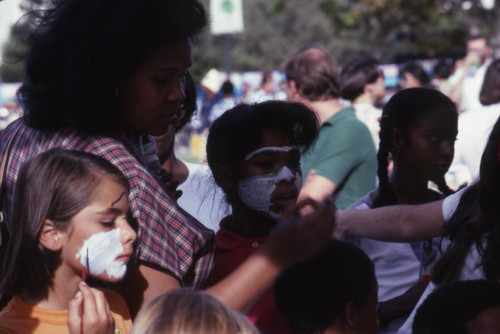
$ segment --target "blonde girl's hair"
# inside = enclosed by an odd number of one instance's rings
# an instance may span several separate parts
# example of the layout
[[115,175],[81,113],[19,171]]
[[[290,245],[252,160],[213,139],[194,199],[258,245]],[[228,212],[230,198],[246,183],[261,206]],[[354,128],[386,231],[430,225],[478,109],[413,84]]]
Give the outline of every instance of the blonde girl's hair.
[[177,289],[162,294],[151,300],[139,313],[134,322],[131,334],[203,334],[258,334],[259,332],[242,313],[230,309],[213,297],[203,292],[185,289]]

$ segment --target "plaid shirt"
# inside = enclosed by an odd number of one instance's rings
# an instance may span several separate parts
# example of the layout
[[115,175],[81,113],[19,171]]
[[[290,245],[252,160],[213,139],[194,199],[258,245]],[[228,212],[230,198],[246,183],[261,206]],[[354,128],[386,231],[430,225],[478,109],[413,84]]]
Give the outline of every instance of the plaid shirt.
[[[40,131],[29,127],[21,120],[17,120],[7,127],[1,137],[0,150],[3,157],[8,142],[15,135],[11,148],[8,164],[6,180],[7,190],[7,204],[5,210],[8,224],[13,201],[14,185],[23,162],[28,160],[40,153],[55,147],[85,151],[104,157],[118,167],[128,179],[131,188],[129,196],[129,201],[132,214],[139,223],[139,235],[138,256],[140,260],[163,268],[180,280],[183,284],[197,287],[205,281],[213,266],[213,232],[205,227],[179,207],[175,201],[152,175],[120,141],[109,137],[84,135],[68,128],[55,131]],[[15,132],[18,127],[19,131]]]

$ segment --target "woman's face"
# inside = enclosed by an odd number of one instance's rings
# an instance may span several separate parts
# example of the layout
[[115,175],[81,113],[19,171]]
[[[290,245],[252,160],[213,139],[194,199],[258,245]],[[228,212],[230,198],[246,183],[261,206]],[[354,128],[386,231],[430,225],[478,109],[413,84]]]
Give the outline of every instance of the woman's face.
[[85,269],[89,275],[107,281],[119,281],[125,276],[126,266],[132,255],[134,242],[137,236],[135,232],[129,225],[127,219],[128,201],[125,188],[120,184],[103,176],[95,193],[93,201],[73,217],[67,230],[62,233],[64,240],[61,253],[63,264],[79,275]]
[[301,187],[300,151],[297,147],[290,143],[286,135],[278,129],[267,127],[262,130],[260,144],[256,147],[237,163],[236,178],[238,182],[238,197],[246,206],[266,214],[276,220],[280,219],[283,211],[295,204]]
[[417,121],[406,130],[406,135],[403,135],[401,150],[396,149],[393,153],[395,168],[401,167],[406,169],[415,175],[428,180],[437,180],[443,176],[449,168],[453,159],[454,153],[454,144],[457,134],[457,115],[454,111],[448,110],[440,110],[429,115]]
[[166,132],[169,124],[176,122],[179,104],[184,100],[184,77],[186,70],[192,65],[192,48],[190,39],[161,47],[150,54],[139,65],[128,81],[124,84],[119,92],[123,118],[122,120],[124,131],[128,133],[148,134],[156,136],[160,136]]

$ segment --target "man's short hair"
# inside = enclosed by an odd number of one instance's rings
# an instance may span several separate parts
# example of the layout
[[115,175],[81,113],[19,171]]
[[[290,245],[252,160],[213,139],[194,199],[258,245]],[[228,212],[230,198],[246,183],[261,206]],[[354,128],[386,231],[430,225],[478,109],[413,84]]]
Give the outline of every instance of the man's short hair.
[[330,99],[335,99],[339,97],[340,76],[337,64],[333,57],[324,49],[318,46],[304,46],[293,52],[285,61],[283,65],[283,71],[288,82],[294,81],[297,88],[300,92],[301,96],[311,101],[318,101]]

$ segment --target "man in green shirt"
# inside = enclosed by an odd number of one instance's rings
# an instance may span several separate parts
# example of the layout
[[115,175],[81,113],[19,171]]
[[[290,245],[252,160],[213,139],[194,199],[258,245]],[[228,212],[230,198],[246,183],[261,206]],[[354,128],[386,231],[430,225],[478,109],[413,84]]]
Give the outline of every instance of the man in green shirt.
[[286,60],[283,67],[287,82],[286,92],[289,100],[306,104],[315,111],[321,124],[321,128],[318,139],[310,150],[302,159],[302,170],[304,177],[304,182],[298,201],[308,198],[321,201],[330,196],[334,196],[336,206],[340,209],[344,209],[376,187],[376,173],[377,167],[376,154],[371,136],[367,127],[357,119],[352,107],[343,108],[339,100],[340,77],[337,65],[332,56],[325,50],[316,46],[307,46],[299,49],[291,54]]

